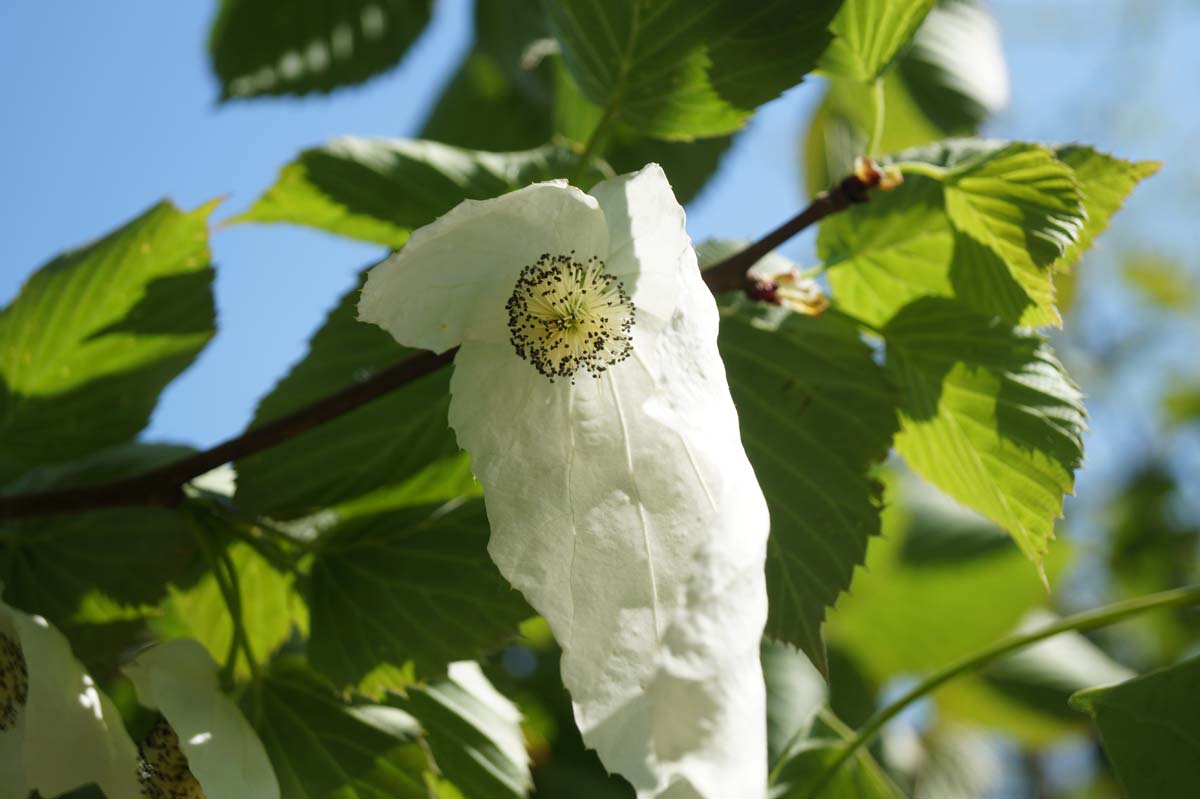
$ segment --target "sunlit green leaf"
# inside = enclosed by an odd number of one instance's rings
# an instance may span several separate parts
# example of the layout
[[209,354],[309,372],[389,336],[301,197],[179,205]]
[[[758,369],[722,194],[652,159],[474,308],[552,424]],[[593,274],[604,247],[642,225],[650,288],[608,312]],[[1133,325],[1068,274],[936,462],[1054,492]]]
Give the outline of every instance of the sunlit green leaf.
[[[229,546],[229,559],[237,573],[240,592],[242,629],[257,662],[267,661],[276,649],[296,630],[303,633],[307,625],[307,610],[293,586],[291,577],[276,570],[247,544],[239,542]],[[217,662],[223,663],[228,655],[233,635],[232,617],[215,578],[210,573],[187,590],[172,590],[164,607],[165,617],[155,622],[156,628],[172,637],[190,637],[202,643]],[[244,657],[239,653],[237,675],[244,677],[251,675]]]
[[163,388],[191,363],[215,331],[206,223],[212,204],[184,213],[164,201],[100,240],[58,256],[32,275],[12,303],[0,313],[0,471],[0,483],[34,464],[66,461],[130,439],[145,426]]
[[997,284],[984,289],[996,294],[1007,293],[1011,282],[1003,278],[996,262],[997,257],[1026,295],[1032,307],[1022,308],[1017,318],[1022,324],[1043,325],[1061,322],[1053,305],[1052,266],[1078,239],[1085,215],[1079,187],[1072,170],[1054,157],[1051,152],[1035,145],[1012,144],[952,165],[943,179],[946,212],[956,232],[956,257],[965,260],[977,278],[971,282],[972,288],[990,278]]
[[845,0],[830,26],[836,37],[822,56],[819,64],[824,71],[864,83],[874,81],[892,62],[900,50],[909,40],[937,0]]
[[552,32],[561,45],[567,67],[587,98],[603,109],[612,109],[618,120],[647,135],[679,139],[726,134],[739,128],[757,106],[797,83],[810,71],[831,38],[826,28],[839,3],[835,0],[817,0],[801,5],[781,0],[690,2],[683,0],[615,0],[599,3],[588,0],[548,0],[546,7]]
[[209,36],[209,49],[214,71],[220,81],[223,99],[264,95],[295,95],[331,91],[339,87],[359,83],[396,64],[423,29],[430,16],[431,0],[243,0],[222,0]]
[[1094,239],[1106,229],[1113,214],[1120,210],[1125,200],[1141,181],[1156,174],[1162,164],[1152,161],[1130,162],[1082,145],[1070,145],[1056,149],[1056,157],[1073,169],[1080,187],[1087,218],[1079,233],[1077,242],[1069,248],[1056,266],[1062,270],[1069,269],[1092,246]]
[[[876,193],[870,202],[829,218],[822,225],[818,241],[818,252],[830,267],[830,281],[840,306],[873,325],[883,324],[902,306],[921,296],[950,296],[983,314],[1026,325],[1058,324],[1052,278],[1075,258],[1080,246],[1071,237],[1090,242],[1088,230],[1100,231],[1125,195],[1114,188],[1117,183],[1126,194],[1135,184],[1129,165],[1114,159],[1071,157],[1082,168],[1078,174],[1043,148],[1032,145],[956,140],[899,154],[898,160],[926,166],[906,176],[905,183],[890,193]],[[1085,229],[1081,213],[1089,213]]]
[[1053,535],[1054,520],[1061,514],[1063,495],[1072,491],[1075,471],[1082,459],[1082,435],[1086,425],[1082,397],[1042,338],[977,315],[950,300],[926,298],[906,306],[884,327],[888,370],[903,393],[900,434],[896,437],[896,448],[914,470],[958,500],[1004,527],[1030,559],[1040,565]]
[[1197,734],[1197,721],[1200,717],[1200,657],[1189,660],[1109,688],[1096,688],[1076,694],[1071,700],[1072,706],[1091,715],[1100,731],[1106,753],[1129,799],[1159,799],[1172,796],[1186,796],[1200,784],[1200,738]]

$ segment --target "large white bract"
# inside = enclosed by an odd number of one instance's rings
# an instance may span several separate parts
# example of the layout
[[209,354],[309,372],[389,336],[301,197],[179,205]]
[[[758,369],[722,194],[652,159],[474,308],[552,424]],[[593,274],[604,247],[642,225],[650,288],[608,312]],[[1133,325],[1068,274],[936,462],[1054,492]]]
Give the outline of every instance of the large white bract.
[[217,665],[202,645],[192,639],[176,639],[148,648],[122,669],[134,686],[140,705],[160,712],[163,720],[153,728],[142,745],[143,775],[165,796],[192,797],[200,788],[204,799],[280,799],[280,790],[276,776],[260,739],[234,703],[220,690]]
[[754,799],[766,795],[765,702],[758,647],[767,612],[763,568],[768,522],[765,502],[741,444],[736,415],[717,348],[718,312],[701,276],[680,208],[660,167],[651,164],[639,172],[604,181],[587,194],[560,181],[533,185],[492,200],[464,202],[430,225],[416,231],[402,251],[370,271],[359,306],[360,319],[382,326],[402,344],[441,352],[457,346],[449,419],[483,486],[491,531],[489,551],[503,574],[545,616],[563,650],[562,671],[584,739],[609,769],[625,776],[643,797]]
[[40,616],[26,614],[0,601],[0,799],[27,799],[34,790],[42,796],[53,797],[95,782],[108,797],[135,797],[140,795],[137,777],[137,752],[114,705],[98,688],[73,655],[66,637]]

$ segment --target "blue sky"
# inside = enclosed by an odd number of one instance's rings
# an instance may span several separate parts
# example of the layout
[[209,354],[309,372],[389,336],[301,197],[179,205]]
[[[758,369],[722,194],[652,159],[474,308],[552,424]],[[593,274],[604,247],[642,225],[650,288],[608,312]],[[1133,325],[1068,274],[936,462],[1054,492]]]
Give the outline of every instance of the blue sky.
[[[0,304],[12,299],[26,275],[58,252],[104,233],[165,196],[189,208],[216,196],[229,196],[217,218],[245,208],[297,151],[341,134],[408,136],[415,131],[471,40],[468,0],[440,0],[432,24],[401,67],[364,85],[325,98],[252,100],[219,107],[205,52],[206,32],[216,3],[70,3],[11,3],[0,5],[0,64],[5,108],[0,133],[0,223],[5,255],[0,265]],[[998,0],[990,4],[1000,20],[1012,76],[1013,104],[988,125],[993,136],[1052,141],[1082,140],[1129,157],[1166,159],[1167,169],[1143,188],[1089,261],[1077,336],[1085,346],[1070,358],[1088,384],[1090,347],[1154,323],[1155,342],[1130,376],[1092,385],[1093,429],[1089,469],[1101,485],[1129,453],[1158,445],[1150,410],[1162,374],[1190,369],[1195,321],[1147,319],[1113,279],[1115,261],[1125,251],[1154,250],[1184,259],[1195,275],[1200,170],[1192,153],[1200,128],[1194,80],[1200,73],[1200,5],[1190,0]],[[221,330],[197,363],[168,389],[146,436],[207,445],[240,431],[256,402],[304,351],[307,338],[357,271],[381,250],[298,228],[238,226],[219,230],[212,239]],[[813,80],[761,109],[702,196],[688,210],[692,237],[755,237],[794,213],[804,201],[796,162],[799,136],[821,89]],[[785,252],[801,260],[811,259],[811,236],[789,244]]]

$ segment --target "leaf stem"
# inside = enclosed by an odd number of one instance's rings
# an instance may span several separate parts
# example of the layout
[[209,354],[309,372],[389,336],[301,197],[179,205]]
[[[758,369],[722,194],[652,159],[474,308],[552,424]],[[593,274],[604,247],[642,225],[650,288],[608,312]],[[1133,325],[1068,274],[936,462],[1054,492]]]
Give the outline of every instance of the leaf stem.
[[572,185],[578,186],[592,160],[602,154],[606,146],[610,126],[615,118],[618,105],[615,96],[607,107],[591,133],[577,162],[576,167],[569,181]]
[[227,549],[217,541],[218,533],[212,523],[215,518],[211,510],[201,505],[192,505],[190,509],[198,542],[204,554],[230,617],[232,630],[230,646],[223,672],[226,681],[232,681],[237,659],[236,652],[239,647],[244,654],[253,677],[258,678],[261,673],[245,632],[241,588],[237,570]]
[[866,148],[867,156],[874,156],[878,154],[883,138],[885,118],[885,101],[884,82],[882,77],[877,77],[872,85],[873,103],[872,132]]
[[1089,630],[1109,625],[1150,610],[1200,603],[1200,585],[1143,596],[1073,615],[1036,631],[1009,636],[984,649],[955,661],[927,677],[911,689],[867,720],[850,741],[810,787],[807,797],[814,799],[839,769],[859,750],[868,744],[887,723],[911,704],[962,674],[977,670],[1015,651],[1064,632]]

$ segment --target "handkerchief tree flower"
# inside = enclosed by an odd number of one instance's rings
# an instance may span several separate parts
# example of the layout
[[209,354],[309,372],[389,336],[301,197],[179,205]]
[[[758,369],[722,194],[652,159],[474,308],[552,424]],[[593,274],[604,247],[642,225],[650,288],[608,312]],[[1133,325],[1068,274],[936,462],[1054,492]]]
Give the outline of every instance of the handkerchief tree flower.
[[99,689],[75,657],[65,636],[40,616],[27,614],[0,601],[0,799],[27,799],[31,794],[50,797],[95,783],[110,797],[138,797],[137,751],[113,703]]
[[505,577],[545,616],[563,650],[562,672],[582,735],[608,768],[625,776],[642,796],[705,797],[759,796],[765,791],[765,713],[758,647],[767,612],[763,568],[768,522],[766,505],[740,441],[738,422],[717,348],[718,311],[699,271],[682,210],[657,164],[600,183],[586,193],[561,181],[535,184],[492,200],[464,203],[413,235],[401,252],[370,271],[359,306],[360,318],[383,327],[402,344],[443,352],[457,346],[448,418],[484,490],[491,531],[489,551]]
[[144,797],[185,797],[189,799],[279,799],[280,791],[276,776],[260,740],[233,701],[220,690],[217,665],[201,644],[191,639],[173,639],[145,650],[122,669],[135,688],[139,704],[160,714],[140,745],[139,777]]

